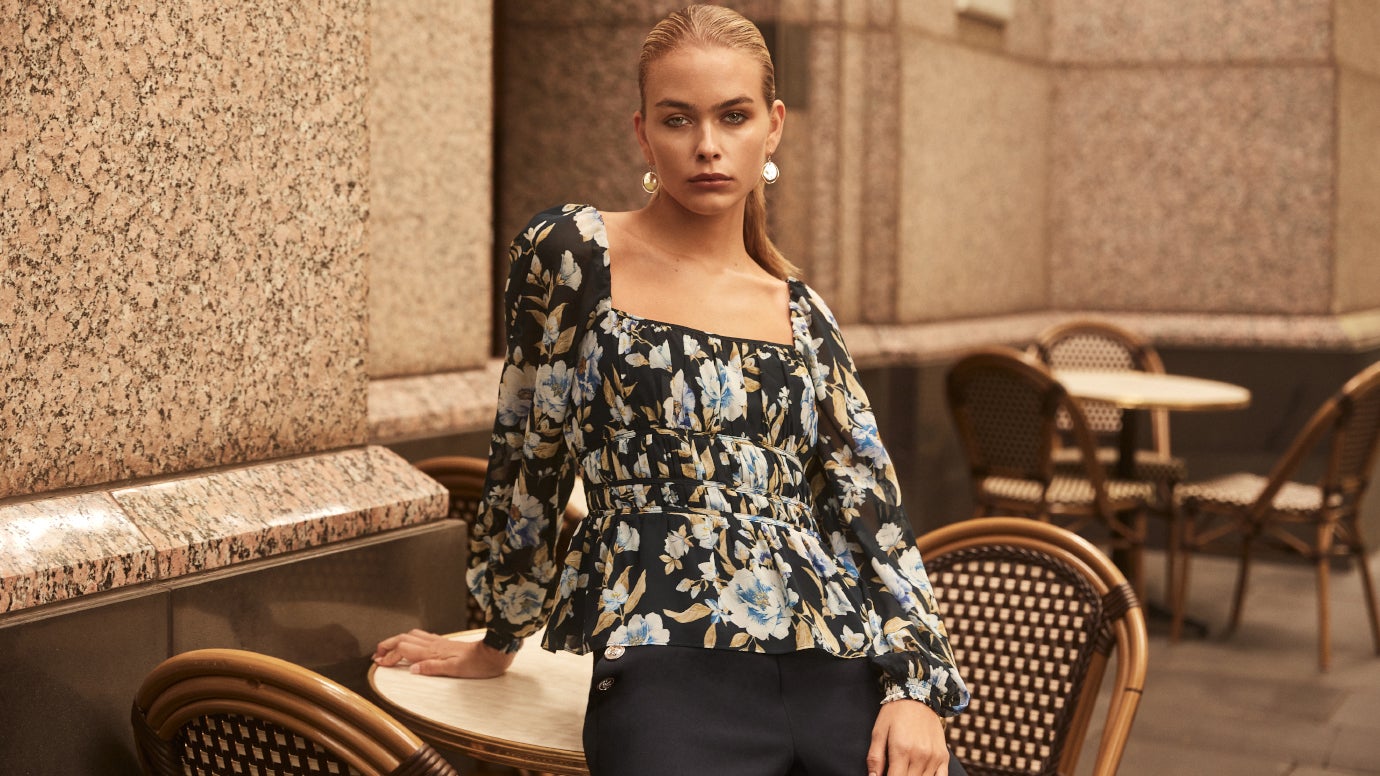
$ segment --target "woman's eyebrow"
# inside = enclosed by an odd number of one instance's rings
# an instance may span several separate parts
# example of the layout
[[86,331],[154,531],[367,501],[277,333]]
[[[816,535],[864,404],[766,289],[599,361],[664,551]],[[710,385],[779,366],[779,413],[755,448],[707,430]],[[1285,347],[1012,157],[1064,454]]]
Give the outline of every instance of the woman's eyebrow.
[[[752,103],[752,98],[746,94],[724,101],[712,106],[711,111],[717,111]],[[664,99],[655,103],[655,107],[664,108],[681,111],[693,112],[695,106],[683,101],[668,99]]]

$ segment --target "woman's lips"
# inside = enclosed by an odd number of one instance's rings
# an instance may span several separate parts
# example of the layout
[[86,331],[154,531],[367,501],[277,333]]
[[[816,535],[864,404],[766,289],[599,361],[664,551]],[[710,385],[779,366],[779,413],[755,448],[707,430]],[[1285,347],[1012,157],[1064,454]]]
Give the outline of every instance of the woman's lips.
[[694,176],[690,180],[691,183],[699,186],[714,187],[728,184],[732,182],[732,178],[726,175],[714,173],[707,173]]

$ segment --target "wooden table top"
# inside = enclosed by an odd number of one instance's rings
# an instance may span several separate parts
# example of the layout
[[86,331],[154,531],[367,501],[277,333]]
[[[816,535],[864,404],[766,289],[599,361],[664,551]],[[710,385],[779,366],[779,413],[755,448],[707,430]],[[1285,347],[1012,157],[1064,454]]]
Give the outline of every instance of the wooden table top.
[[[472,680],[411,674],[407,667],[370,667],[369,682],[388,710],[429,743],[463,752],[481,760],[570,776],[587,775],[583,752],[582,731],[593,661],[591,656],[565,652],[551,653],[539,648],[541,633],[527,639],[508,672],[494,679]],[[482,629],[453,634],[448,638],[479,640],[483,635]]]
[[1248,406],[1251,398],[1250,391],[1244,387],[1224,382],[1180,375],[1152,373],[1135,371],[1072,370],[1054,370],[1054,375],[1064,386],[1070,395],[1077,398],[1106,402],[1125,409],[1161,409],[1199,411],[1240,409]]

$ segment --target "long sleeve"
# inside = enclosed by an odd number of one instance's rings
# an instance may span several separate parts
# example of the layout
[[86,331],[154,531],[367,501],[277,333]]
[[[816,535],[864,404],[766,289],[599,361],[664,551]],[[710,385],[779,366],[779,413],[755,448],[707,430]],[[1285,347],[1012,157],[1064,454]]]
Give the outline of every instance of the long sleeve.
[[886,701],[909,697],[927,704],[943,718],[958,714],[969,704],[969,692],[956,670],[954,658],[900,495],[892,464],[879,436],[874,417],[833,315],[818,297],[809,291],[809,353],[818,410],[818,458],[821,465],[816,498],[817,519],[839,555],[857,569],[874,611],[871,631],[874,664],[881,671]]
[[491,442],[485,492],[470,534],[470,561],[466,583],[486,614],[486,644],[514,652],[523,638],[542,627],[552,603],[551,590],[558,572],[555,552],[561,509],[573,486],[574,466],[564,433],[582,319],[581,271],[582,240],[570,206],[538,213],[508,249],[511,263],[505,294],[506,351]]

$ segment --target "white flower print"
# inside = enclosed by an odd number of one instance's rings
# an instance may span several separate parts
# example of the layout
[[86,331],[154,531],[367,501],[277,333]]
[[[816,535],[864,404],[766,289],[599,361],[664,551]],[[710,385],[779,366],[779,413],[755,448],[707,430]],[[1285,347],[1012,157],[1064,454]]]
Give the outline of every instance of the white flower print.
[[671,360],[670,346],[669,342],[663,341],[650,350],[648,357],[648,363],[651,368],[666,371],[672,371],[673,367]]
[[664,645],[670,642],[670,631],[665,628],[659,614],[651,613],[646,615],[634,614],[625,624],[621,625],[612,632],[607,643],[611,645],[629,646],[652,645]]
[[664,417],[671,426],[683,428],[694,428],[696,419],[694,415],[696,403],[695,394],[688,388],[683,372],[675,372],[670,383],[670,395],[663,401]]
[[506,426],[512,426],[524,421],[530,413],[532,401],[535,370],[531,367],[521,368],[510,366],[501,372],[498,401],[498,422]]
[[904,578],[889,564],[875,557],[872,561],[873,569],[887,589],[896,599],[898,604],[905,610],[913,610],[918,608],[913,588],[908,581]]
[[640,544],[640,534],[634,527],[625,522],[620,522],[617,527],[615,542],[613,549],[614,553],[629,552],[635,552],[639,550]]
[[844,626],[841,635],[841,639],[846,647],[850,650],[861,650],[867,644],[868,638],[863,634],[854,632],[846,626]]
[[565,399],[570,395],[571,371],[565,362],[558,362],[553,364],[545,364],[538,369],[533,400],[538,412],[557,423],[564,419],[567,404]]
[[525,580],[507,585],[496,598],[494,604],[504,619],[511,622],[519,622],[529,619],[536,613],[540,611],[545,595],[543,587],[532,580]]
[[933,596],[933,591],[918,548],[910,547],[902,553],[897,561],[897,565],[901,572],[912,585],[925,596]]
[[725,421],[733,421],[745,416],[747,407],[747,400],[740,360],[736,352],[728,362],[716,362],[707,360],[701,363],[697,380],[703,392],[702,399],[706,411]]
[[[716,514],[700,518],[692,526],[692,535],[699,546],[706,549],[716,547],[721,533],[728,523],[722,516]],[[716,507],[712,507],[719,511],[725,511]],[[713,491],[718,494],[717,489]],[[707,498],[710,493],[706,493]]]
[[629,593],[624,585],[620,583],[617,583],[611,587],[607,587],[602,590],[600,594],[600,608],[606,612],[617,612],[623,607],[629,597]]
[[783,591],[784,584],[779,575],[772,571],[758,567],[753,569],[741,569],[736,571],[728,586],[721,593],[719,601],[728,622],[745,630],[751,637],[759,639],[784,639],[790,634],[791,613],[787,607]]
[[683,344],[683,354],[688,357],[693,357],[700,351],[700,346],[696,339],[688,335],[683,335],[682,346]]
[[571,252],[567,250],[562,256],[557,281],[560,284],[575,289],[579,289],[582,278],[582,273]]
[[595,332],[591,331],[586,334],[580,350],[582,355],[577,365],[572,398],[577,405],[585,405],[598,397],[601,381],[599,369],[603,351],[599,344]]
[[606,249],[607,245],[607,234],[600,213],[594,208],[580,208],[575,214],[573,219],[582,240],[592,242]]
[[689,550],[689,544],[683,528],[679,531],[668,532],[665,541],[665,553],[670,557],[674,559],[679,559]]
[[526,493],[516,493],[513,497],[511,510],[507,530],[507,545],[514,548],[533,547],[538,546],[547,523],[543,502]]
[[902,527],[893,523],[885,524],[877,533],[875,537],[880,549],[888,553],[896,549],[898,543],[906,537]]

